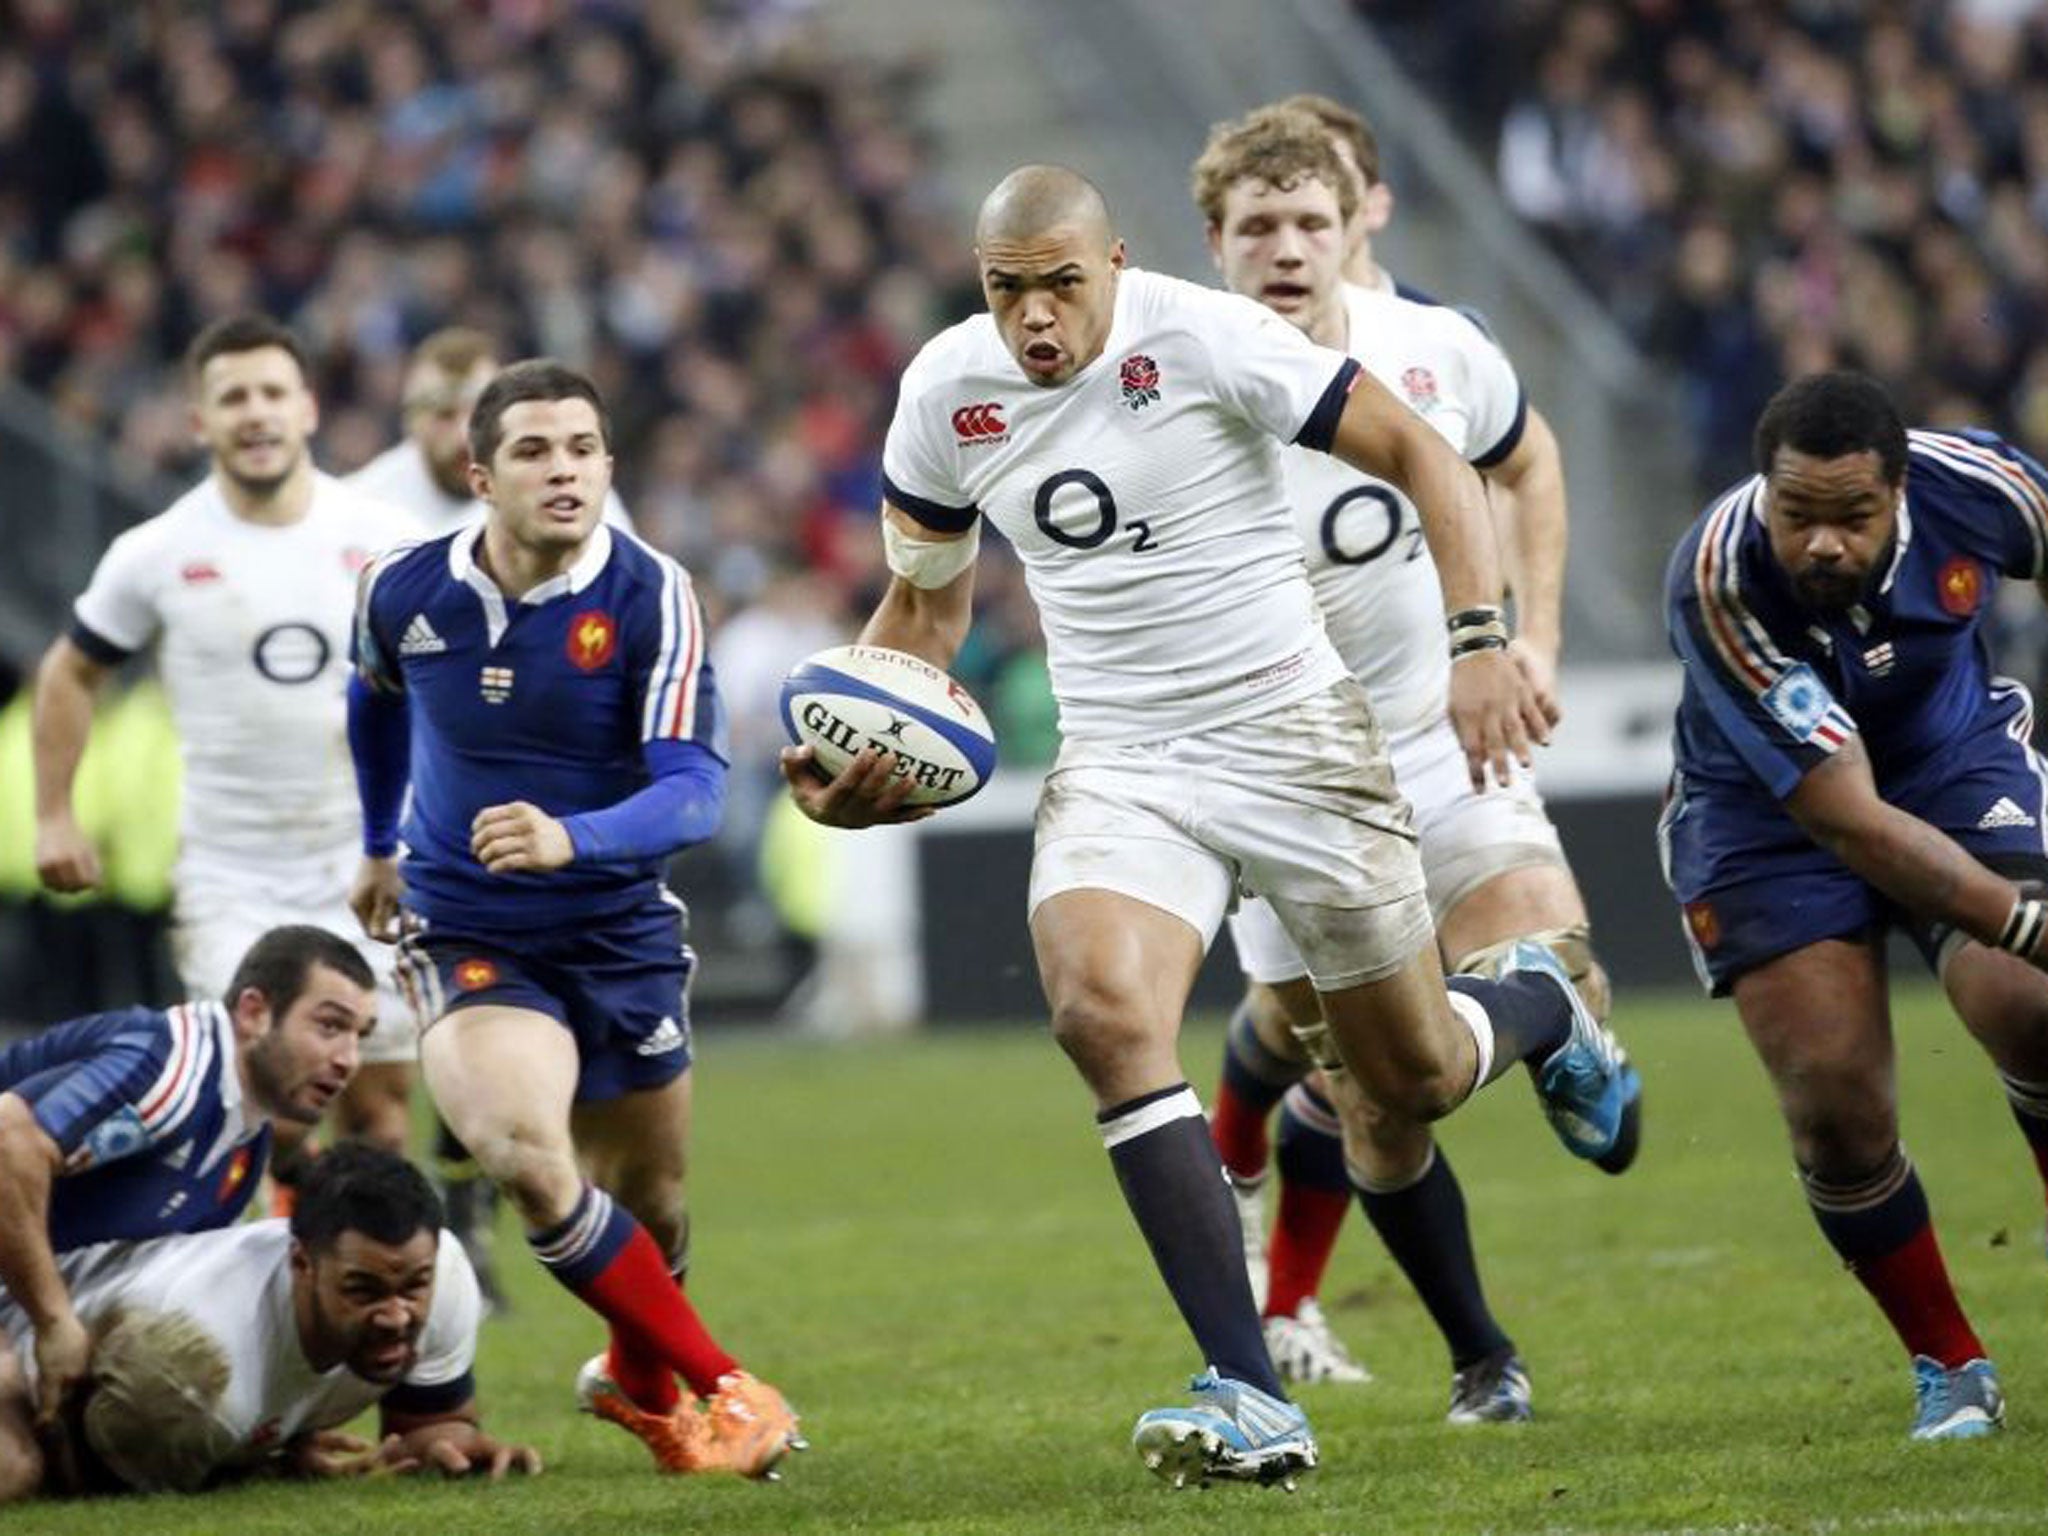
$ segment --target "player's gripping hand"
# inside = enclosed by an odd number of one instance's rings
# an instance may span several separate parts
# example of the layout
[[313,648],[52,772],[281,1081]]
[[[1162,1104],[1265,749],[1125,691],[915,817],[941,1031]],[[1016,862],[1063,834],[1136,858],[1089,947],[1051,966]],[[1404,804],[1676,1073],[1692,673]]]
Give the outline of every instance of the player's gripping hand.
[[574,859],[574,847],[568,831],[559,821],[529,803],[515,802],[481,809],[472,822],[471,853],[494,875],[519,871],[548,871],[564,867]]
[[1449,716],[1464,749],[1474,790],[1485,790],[1489,768],[1498,784],[1509,783],[1513,761],[1529,767],[1532,760],[1532,743],[1548,743],[1549,726],[1530,680],[1503,649],[1487,649],[1453,659],[1449,688]]
[[399,936],[401,903],[403,884],[396,857],[365,857],[360,863],[348,896],[349,906],[370,938],[381,943],[395,943]]
[[495,1482],[513,1470],[533,1476],[543,1471],[540,1453],[532,1447],[498,1442],[472,1421],[456,1419],[417,1427],[390,1438],[398,1442],[391,1455],[426,1470],[436,1471],[447,1477],[486,1476]]
[[816,765],[814,748],[807,745],[782,748],[779,764],[798,808],[810,819],[828,826],[851,829],[921,820],[933,814],[933,807],[908,807],[904,803],[914,786],[909,777],[892,772],[893,753],[864,745],[838,776],[828,781]]
[[100,858],[92,841],[69,815],[39,819],[36,825],[35,855],[38,878],[47,889],[62,893],[82,892],[98,886],[103,878]]
[[74,1312],[67,1310],[35,1328],[34,1354],[38,1376],[36,1422],[45,1428],[61,1423],[71,1398],[81,1389],[89,1368],[92,1350],[91,1335]]
[[401,1436],[392,1433],[379,1444],[338,1429],[321,1429],[300,1434],[287,1445],[284,1458],[286,1469],[295,1476],[316,1481],[388,1474],[415,1470],[420,1462],[406,1454]]

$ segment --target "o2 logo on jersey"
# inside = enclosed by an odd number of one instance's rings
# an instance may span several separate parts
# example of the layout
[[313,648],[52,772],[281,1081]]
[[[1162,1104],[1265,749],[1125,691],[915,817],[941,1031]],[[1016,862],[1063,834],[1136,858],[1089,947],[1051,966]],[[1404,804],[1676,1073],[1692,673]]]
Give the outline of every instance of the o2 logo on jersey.
[[984,402],[965,405],[953,411],[950,420],[961,446],[980,446],[991,445],[1007,440],[1008,433],[1001,402]]
[[324,633],[311,624],[300,621],[288,621],[269,627],[258,636],[253,648],[252,660],[258,672],[271,681],[286,685],[298,685],[313,682],[323,674],[334,651]]
[[1938,599],[1944,611],[1955,617],[1967,618],[1976,612],[1983,596],[1983,579],[1979,565],[1968,557],[1959,556],[1947,562],[1941,569],[1938,579]]
[[[1102,547],[1120,528],[1117,505],[1106,483],[1091,471],[1077,468],[1058,472],[1042,482],[1034,498],[1034,518],[1040,530],[1053,541],[1071,549],[1086,551]],[[1136,537],[1131,549],[1140,553],[1156,549],[1148,522],[1137,520],[1128,525]],[[1087,495],[1071,494],[1083,490]]]
[[591,610],[575,616],[569,621],[566,644],[568,658],[580,670],[590,672],[604,666],[616,652],[617,626],[612,617],[603,611]]
[[[1363,483],[1340,494],[1327,507],[1319,523],[1320,542],[1325,555],[1333,565],[1363,566],[1388,554],[1404,531],[1404,512],[1398,497],[1384,486]],[[1401,560],[1413,561],[1421,557],[1424,541],[1420,526],[1405,529],[1410,538]],[[1383,520],[1383,526],[1373,530],[1369,525]]]

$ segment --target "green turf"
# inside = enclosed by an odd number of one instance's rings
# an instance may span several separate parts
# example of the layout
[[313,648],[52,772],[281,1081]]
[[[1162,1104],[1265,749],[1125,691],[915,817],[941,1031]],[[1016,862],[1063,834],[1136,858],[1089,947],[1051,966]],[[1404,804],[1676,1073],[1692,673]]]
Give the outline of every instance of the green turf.
[[[1900,1005],[1906,1136],[1923,1170],[1963,1295],[2002,1368],[2014,1406],[2008,1433],[1992,1443],[1910,1446],[1908,1370],[1875,1311],[1829,1257],[1802,1206],[1765,1084],[1726,1006],[1633,1001],[1618,1020],[1648,1083],[1645,1151],[1637,1170],[1618,1182],[1571,1161],[1551,1140],[1522,1081],[1505,1080],[1447,1128],[1497,1309],[1530,1361],[1540,1418],[1528,1427],[1456,1430],[1441,1423],[1448,1369],[1426,1320],[1360,1221],[1347,1233],[1325,1297],[1335,1324],[1379,1378],[1372,1386],[1307,1391],[1326,1465],[1296,1493],[1230,1487],[1173,1493],[1144,1473],[1126,1446],[1133,1416],[1170,1397],[1196,1362],[1121,1208],[1077,1083],[1041,1028],[845,1047],[709,1037],[699,1076],[694,1296],[731,1346],[799,1404],[815,1446],[777,1487],[657,1478],[636,1442],[570,1412],[570,1383],[598,1330],[520,1254],[511,1255],[516,1315],[487,1324],[479,1369],[489,1425],[542,1448],[550,1470],[536,1483],[498,1488],[396,1480],[346,1486],[275,1486],[92,1507],[34,1506],[0,1514],[0,1531],[202,1533],[819,1532],[1821,1530],[2048,1530],[2048,1318],[2043,1315],[2042,1195],[1988,1068],[1930,993]],[[1213,1078],[1217,1035],[1191,1030],[1186,1057],[1198,1085]]]

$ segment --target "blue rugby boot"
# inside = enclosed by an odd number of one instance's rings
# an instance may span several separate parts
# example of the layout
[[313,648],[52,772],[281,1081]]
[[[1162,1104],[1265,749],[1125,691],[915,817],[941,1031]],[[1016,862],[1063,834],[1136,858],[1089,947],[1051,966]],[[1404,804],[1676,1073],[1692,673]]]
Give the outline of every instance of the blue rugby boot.
[[1533,1416],[1533,1393],[1525,1365],[1513,1348],[1506,1348],[1454,1373],[1447,1422],[1462,1425],[1526,1422]]
[[1621,1173],[1633,1162],[1639,1143],[1641,1079],[1610,1031],[1593,1018],[1553,950],[1539,943],[1524,940],[1511,947],[1502,975],[1541,973],[1562,989],[1571,1009],[1570,1038],[1544,1061],[1536,1073],[1536,1089],[1552,1128],[1568,1151],[1613,1173]]
[[1241,1382],[1219,1376],[1212,1368],[1190,1381],[1193,1403],[1151,1410],[1139,1417],[1131,1441],[1147,1468],[1177,1488],[1218,1479],[1281,1485],[1292,1491],[1298,1475],[1317,1466],[1318,1450],[1302,1409]]
[[1995,1367],[1987,1359],[1977,1358],[1951,1370],[1927,1356],[1913,1357],[1917,1404],[1916,1415],[1910,1434],[1914,1440],[1944,1440],[1988,1436],[2003,1426],[2004,1400]]

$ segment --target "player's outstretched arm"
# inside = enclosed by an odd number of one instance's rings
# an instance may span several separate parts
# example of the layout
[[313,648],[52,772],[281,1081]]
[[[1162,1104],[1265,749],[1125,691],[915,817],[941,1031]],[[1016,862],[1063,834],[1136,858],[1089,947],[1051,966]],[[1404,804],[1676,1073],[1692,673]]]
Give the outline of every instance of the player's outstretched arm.
[[[1354,467],[1402,487],[1417,505],[1428,547],[1438,568],[1448,614],[1459,616],[1498,612],[1502,601],[1501,566],[1485,490],[1476,473],[1450,448],[1449,444],[1366,371],[1357,375],[1333,437],[1331,452]],[[1501,783],[1509,778],[1512,760],[1530,763],[1532,743],[1548,740],[1548,724],[1535,692],[1507,654],[1505,624],[1484,644],[1454,649],[1448,712],[1466,752],[1473,787],[1483,789],[1488,768]]]
[[1785,802],[1789,812],[1814,839],[1857,874],[1911,911],[1948,921],[1987,946],[2006,948],[2048,970],[2048,947],[2040,942],[2048,925],[2038,913],[2028,922],[2027,902],[2012,883],[1985,866],[1934,826],[1885,802],[1878,793],[1860,737],[1851,737],[1838,751],[1807,773]]
[[1565,475],[1559,443],[1542,413],[1530,408],[1520,438],[1504,460],[1484,472],[1508,588],[1515,600],[1515,632],[1508,650],[1535,690],[1548,723],[1555,725],[1561,716],[1555,682],[1561,653],[1562,600],[1568,541],[1568,519]]
[[91,1338],[73,1308],[72,1299],[58,1269],[49,1234],[49,1196],[62,1161],[61,1150],[37,1120],[29,1103],[15,1093],[0,1094],[0,1284],[27,1315],[35,1333],[34,1348],[38,1374],[37,1415],[39,1422],[55,1422],[68,1397],[84,1379],[91,1355]]
[[112,669],[95,660],[67,636],[60,636],[45,654],[36,674],[32,720],[36,829],[36,862],[39,880],[49,889],[61,892],[80,892],[98,885],[103,875],[96,848],[76,822],[72,800],[74,780],[91,730],[96,699]]

